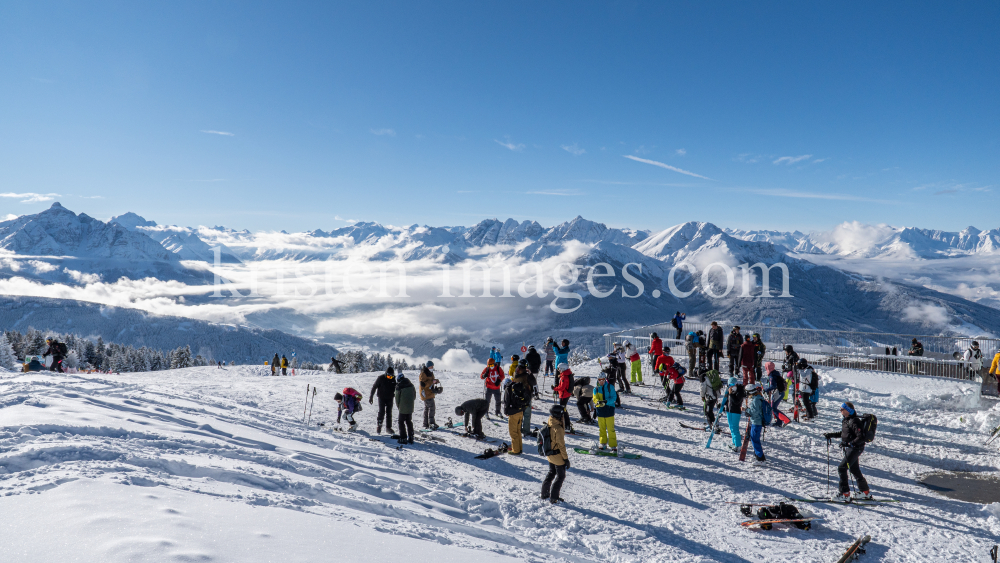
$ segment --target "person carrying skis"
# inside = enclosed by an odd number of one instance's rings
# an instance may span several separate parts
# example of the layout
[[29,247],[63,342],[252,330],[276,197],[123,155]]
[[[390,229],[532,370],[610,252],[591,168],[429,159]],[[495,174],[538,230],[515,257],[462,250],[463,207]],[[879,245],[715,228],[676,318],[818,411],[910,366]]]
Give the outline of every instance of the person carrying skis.
[[742,439],[740,427],[742,411],[746,397],[746,393],[744,385],[740,384],[739,379],[735,376],[731,376],[728,382],[727,396],[725,408],[732,441],[731,449],[736,452],[740,452]]
[[436,430],[438,426],[435,421],[436,407],[435,402],[439,381],[433,374],[434,365],[432,361],[428,361],[422,369],[419,376],[420,392],[420,397],[424,404],[423,415],[423,428],[428,429]]
[[272,376],[275,376],[280,365],[280,360],[279,356],[276,352],[270,363],[271,373]]
[[66,345],[53,338],[47,338],[46,342],[48,346],[47,350],[41,355],[46,356],[52,356],[52,361],[49,370],[54,372],[65,373],[62,367],[62,362],[67,354],[67,349]]
[[629,341],[625,341],[625,354],[630,365],[630,375],[632,383],[642,386],[644,385],[643,380],[640,355],[636,349],[634,349]]
[[481,378],[485,383],[484,399],[489,403],[493,397],[495,404],[495,412],[497,416],[501,416],[501,384],[505,377],[503,371],[495,362],[492,358],[488,362],[487,366],[481,373]]
[[617,375],[619,388],[619,392],[621,392],[624,386],[624,393],[631,394],[631,386],[627,376],[626,375],[626,368],[629,364],[628,357],[622,345],[620,344],[616,344],[616,355],[618,363],[618,373]]
[[771,407],[773,415],[773,426],[778,427],[782,427],[781,414],[777,407],[784,398],[786,387],[786,382],[779,372],[775,368],[775,364],[769,361],[765,363],[765,369],[767,373],[763,381],[765,386],[762,391],[763,397],[767,400]]
[[734,327],[727,339],[726,349],[729,362],[729,373],[730,377],[736,375],[737,371],[737,367],[740,363],[740,353],[742,342],[742,338],[739,325]]
[[389,366],[384,374],[377,377],[371,389],[368,403],[373,404],[376,397],[378,397],[377,434],[381,434],[383,422],[385,420],[388,434],[393,435],[392,424],[393,417],[392,412],[397,382],[393,368]]
[[720,359],[724,343],[724,335],[722,329],[716,321],[712,321],[707,337],[707,365],[709,370],[719,371]]
[[[482,429],[482,419],[488,414],[489,408],[489,402],[485,399],[471,399],[454,408],[456,416],[464,416],[464,425],[466,433],[474,436],[478,439],[482,439],[486,437]],[[470,416],[472,425],[470,427]]]
[[399,444],[414,444],[414,431],[412,418],[416,396],[416,390],[411,381],[401,372],[396,379],[394,395],[395,402],[398,414]]
[[838,466],[839,484],[839,494],[832,499],[848,503],[852,500],[848,479],[848,471],[854,476],[858,489],[853,498],[859,500],[873,500],[867,481],[860,470],[859,459],[864,450],[865,444],[865,432],[860,418],[857,414],[854,405],[850,402],[844,402],[839,409],[843,418],[841,431],[828,433],[824,435],[829,445],[834,438],[839,438],[841,447],[844,452],[844,458]]
[[714,427],[716,419],[715,414],[715,408],[724,387],[723,382],[717,370],[708,370],[701,384],[700,396],[703,401],[703,408],[707,421],[706,429],[710,429]]
[[750,423],[750,438],[757,461],[761,462],[766,461],[763,450],[761,441],[763,429],[765,422],[765,413],[766,405],[761,393],[761,389],[758,384],[754,383],[746,386],[746,391],[749,397],[746,413]]
[[508,453],[512,455],[522,455],[522,424],[525,407],[530,409],[531,389],[528,379],[530,373],[526,365],[517,365],[514,375],[511,377],[510,384],[505,386],[504,397],[504,412],[508,417],[508,428],[511,441],[511,447]]
[[555,363],[558,373],[558,366],[564,363],[568,364],[568,358],[570,350],[570,343],[568,339],[563,339],[560,346],[554,346],[555,356]]
[[981,371],[983,367],[983,356],[977,341],[973,341],[965,353],[963,359],[966,363],[970,372],[969,377],[973,380],[981,375]]
[[683,314],[678,310],[675,315],[671,320],[671,324],[676,330],[676,334],[675,339],[680,341],[683,328],[683,322],[686,318],[686,314]]
[[542,483],[541,494],[541,500],[549,500],[552,505],[564,501],[559,495],[570,463],[565,441],[565,428],[562,424],[566,414],[564,408],[559,405],[553,405],[550,410],[550,417],[547,422],[550,439],[550,447],[555,453],[546,457],[549,463],[549,470]]
[[762,365],[766,350],[766,346],[763,342],[759,333],[754,333],[752,336],[752,340],[755,346],[755,357],[754,368],[756,379],[759,383],[763,378],[763,372]]
[[581,418],[577,421],[586,424],[592,424],[595,422],[592,414],[593,408],[593,396],[594,386],[590,385],[591,377],[582,377],[574,382],[573,395],[576,399]]
[[816,408],[816,403],[818,400],[818,375],[812,367],[810,366],[805,358],[800,358],[798,365],[800,382],[799,390],[799,394],[802,404],[806,411],[806,419],[809,420],[818,416],[818,412]]
[[280,363],[282,375],[287,377],[287,369],[289,365],[287,358],[283,355],[282,354]]
[[543,348],[546,354],[544,372],[543,376],[554,375],[555,371],[555,361],[556,355],[554,349],[553,337],[548,337]]
[[361,398],[361,394],[353,388],[347,387],[340,393],[335,394],[334,398],[338,405],[338,410],[337,423],[340,424],[342,415],[349,424],[348,431],[354,431],[357,427],[357,423],[354,418],[354,413],[361,410],[360,402]]
[[654,332],[650,334],[651,342],[648,350],[649,362],[651,366],[655,363],[656,359],[663,354],[663,343],[657,333]]
[[784,346],[785,358],[782,367],[782,372],[786,374],[786,389],[784,398],[787,400],[789,395],[789,390],[794,389],[798,378],[797,365],[800,358],[791,344]]
[[542,365],[542,360],[540,355],[534,346],[530,345],[525,356],[525,360],[527,361],[527,366],[533,376],[537,377]]
[[595,408],[599,430],[599,449],[603,450],[607,447],[611,448],[611,453],[617,453],[617,440],[614,423],[615,407],[617,396],[614,386],[607,379],[606,375],[602,373],[598,378],[598,385],[594,389],[592,397]]
[[567,432],[574,433],[568,413],[565,409],[572,394],[573,380],[573,374],[567,363],[562,363],[557,365],[558,377],[558,384],[552,386],[553,392],[557,394],[559,399],[559,404],[563,407],[564,419],[564,426]]
[[740,350],[740,361],[744,385],[756,382],[755,368],[757,349],[756,345],[751,339],[751,335],[746,335]]

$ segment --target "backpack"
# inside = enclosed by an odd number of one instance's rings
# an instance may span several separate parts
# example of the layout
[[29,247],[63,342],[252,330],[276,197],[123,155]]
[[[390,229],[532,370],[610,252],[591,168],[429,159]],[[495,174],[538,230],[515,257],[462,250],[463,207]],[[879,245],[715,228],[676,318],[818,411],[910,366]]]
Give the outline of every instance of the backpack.
[[671,326],[676,329],[677,328],[678,328],[677,324],[677,320],[676,317],[671,319]]
[[685,341],[689,343],[693,343],[698,341],[696,336],[694,332],[689,332],[685,338]]
[[787,384],[785,379],[779,375],[777,378],[777,383],[776,388],[778,392],[783,397],[786,391]]
[[66,344],[61,342],[57,342],[57,348],[60,354],[61,355],[66,356],[68,353],[68,348]]
[[863,414],[860,418],[862,432],[864,433],[865,443],[872,443],[875,437],[877,428],[877,417],[873,414]]
[[675,365],[673,366],[676,372],[682,377],[686,375],[687,371],[683,366]]
[[982,355],[981,350],[977,349],[969,349],[973,352],[971,355],[970,368],[978,372],[983,366]]
[[713,391],[717,393],[722,389],[723,383],[719,373],[717,370],[710,370],[706,372],[706,377],[710,384]]
[[762,400],[762,418],[763,426],[767,426],[771,424],[773,419],[773,414],[771,405],[765,400]]
[[528,394],[523,383],[516,382],[506,387],[504,398],[504,414],[508,416],[523,411],[528,404]]
[[539,455],[544,456],[557,455],[561,453],[557,450],[553,450],[552,447],[550,429],[546,421],[538,431],[538,439],[537,443]]

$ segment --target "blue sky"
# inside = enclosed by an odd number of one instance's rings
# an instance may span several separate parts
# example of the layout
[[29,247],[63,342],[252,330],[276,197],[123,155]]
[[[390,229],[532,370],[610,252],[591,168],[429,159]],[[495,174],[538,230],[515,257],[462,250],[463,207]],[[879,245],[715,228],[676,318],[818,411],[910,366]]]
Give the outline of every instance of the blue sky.
[[90,3],[10,2],[0,5],[0,216],[40,211],[56,197],[68,208],[104,218],[130,210],[165,224],[220,224],[236,228],[299,230],[343,226],[345,220],[372,220],[389,224],[469,225],[488,217],[533,219],[548,226],[581,215],[613,226],[658,229],[692,219],[738,228],[825,229],[846,220],[947,229],[1000,227],[996,203],[1000,176],[1000,2],[943,3],[467,2],[236,3],[232,2]]

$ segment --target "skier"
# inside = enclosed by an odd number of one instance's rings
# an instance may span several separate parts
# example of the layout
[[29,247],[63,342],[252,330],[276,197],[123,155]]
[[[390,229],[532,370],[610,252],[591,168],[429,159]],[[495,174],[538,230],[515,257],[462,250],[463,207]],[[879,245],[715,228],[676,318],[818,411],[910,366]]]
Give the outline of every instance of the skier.
[[707,359],[708,369],[718,371],[719,369],[720,358],[723,347],[723,331],[716,321],[712,321],[707,338]]
[[399,444],[414,444],[414,431],[412,419],[416,395],[416,391],[411,381],[401,372],[396,380],[394,396],[398,414]]
[[542,364],[542,360],[540,354],[536,351],[535,347],[532,345],[528,346],[528,350],[525,356],[525,360],[527,361],[527,365],[532,374],[536,379]]
[[517,369],[520,359],[519,355],[513,354],[510,359],[510,363],[507,374],[508,378],[512,378]]
[[686,335],[686,350],[688,357],[688,371],[693,375],[697,373],[696,368],[697,364],[696,359],[700,343],[699,337],[696,332],[691,331]]
[[627,376],[626,375],[626,368],[629,364],[628,356],[621,344],[616,344],[616,354],[618,362],[618,379],[619,391],[621,391],[623,385],[625,393],[631,394],[631,386]]
[[515,378],[523,369],[523,374],[529,393],[527,403],[523,409],[521,423],[521,432],[523,436],[535,436],[531,428],[532,400],[538,397],[536,372],[532,372],[529,363],[527,359],[521,359],[519,365],[519,370],[515,374]]
[[676,330],[676,334],[675,339],[680,341],[683,327],[683,322],[686,318],[686,314],[683,314],[678,310],[675,315],[671,320],[671,324]]
[[998,394],[1000,394],[1000,351],[998,351],[993,360],[990,367],[989,374],[994,376],[994,377],[997,382],[997,386]]
[[568,358],[570,350],[570,343],[568,339],[564,339],[560,342],[561,346],[554,346],[555,356],[555,364],[558,371],[558,366],[564,363],[568,363]]
[[977,341],[973,341],[965,353],[963,359],[967,364],[970,371],[970,379],[974,380],[975,378],[980,376],[983,365],[983,356]]
[[749,398],[748,404],[745,411],[750,422],[750,441],[752,442],[755,456],[757,460],[761,462],[766,461],[762,447],[761,441],[763,426],[766,421],[764,420],[765,402],[761,394],[761,389],[758,384],[752,383],[745,388]]
[[644,386],[641,365],[641,358],[637,350],[634,349],[629,341],[625,341],[625,353],[630,365],[630,372],[631,382],[641,386]]
[[495,346],[491,348],[491,351],[488,359],[492,359],[496,365],[502,369],[502,353],[498,351]]
[[752,340],[756,347],[754,359],[755,359],[754,366],[756,381],[761,381],[763,378],[762,364],[766,350],[766,346],[762,341],[759,333],[754,333],[752,336]]
[[818,375],[812,367],[810,366],[805,358],[801,358],[798,364],[800,381],[799,392],[803,406],[806,411],[806,420],[814,418],[819,415],[816,406],[818,399]]
[[287,359],[283,354],[281,357],[281,371],[283,376],[287,376],[287,369],[289,365],[289,363]]
[[865,433],[860,418],[857,414],[854,405],[850,402],[846,402],[841,405],[840,412],[843,418],[841,431],[824,434],[829,446],[834,438],[839,438],[844,452],[844,458],[838,466],[839,484],[839,494],[833,499],[845,502],[852,500],[848,479],[848,470],[854,476],[859,492],[854,495],[853,499],[866,500],[873,500],[868,484],[859,467],[859,457],[863,453],[865,445]]
[[606,446],[611,448],[611,452],[617,454],[617,440],[614,423],[615,407],[617,396],[614,385],[607,381],[606,376],[602,373],[598,378],[598,385],[594,390],[592,395],[599,429],[599,449],[604,450]]
[[328,371],[334,371],[338,374],[342,374],[342,366],[341,362],[334,357],[331,357],[331,362]]
[[619,356],[616,348],[606,356],[609,364],[608,367],[608,378],[612,385],[617,383],[619,396],[624,393],[623,384],[619,380]]
[[423,415],[423,428],[428,429],[436,430],[438,426],[435,421],[436,408],[435,401],[437,387],[440,383],[433,373],[434,365],[432,361],[428,361],[422,369],[419,376],[420,392],[420,397],[424,404]]
[[577,404],[581,417],[578,422],[586,424],[592,424],[595,422],[592,415],[593,407],[593,400],[592,402],[594,388],[590,383],[590,377],[583,377],[574,382],[573,395],[577,399]]
[[52,360],[49,370],[55,372],[64,373],[62,366],[62,362],[67,353],[67,349],[66,345],[53,338],[47,338],[46,341],[48,348],[43,354],[43,356],[52,356]]
[[678,407],[683,407],[683,400],[681,396],[681,390],[685,382],[685,378],[677,370],[673,368],[673,358],[668,356],[664,372],[669,377],[670,385],[667,397],[667,406],[675,402]]
[[547,422],[549,431],[551,450],[557,453],[546,456],[549,463],[549,471],[542,484],[541,493],[541,500],[550,500],[551,505],[563,501],[559,494],[566,475],[566,470],[570,468],[570,463],[565,441],[565,429],[562,422],[565,417],[565,409],[559,405],[553,405],[550,410],[550,417]]
[[782,372],[786,374],[787,381],[785,395],[786,401],[791,391],[795,388],[795,384],[798,380],[797,365],[799,359],[799,355],[795,351],[791,344],[784,346],[785,355],[785,359],[782,366]]
[[511,441],[511,447],[508,453],[512,455],[522,455],[522,424],[525,407],[530,409],[531,389],[528,379],[530,375],[526,365],[518,365],[510,380],[510,384],[505,386],[503,401],[504,405],[504,412],[508,417],[508,428]]
[[563,407],[564,419],[564,427],[568,432],[573,433],[574,431],[572,427],[568,413],[565,409],[572,394],[573,380],[573,374],[567,363],[561,363],[557,365],[558,377],[558,384],[552,387],[554,393],[558,394],[559,404]]
[[735,375],[729,378],[727,391],[728,397],[726,401],[725,410],[732,440],[732,444],[731,449],[738,452],[741,447],[741,441],[740,424],[743,405],[746,397],[745,387],[741,384]]
[[392,429],[392,411],[396,388],[397,384],[393,367],[389,367],[384,374],[377,377],[371,389],[368,403],[373,404],[377,395],[379,404],[377,418],[377,434],[381,434],[383,421],[384,419],[386,423],[387,431],[390,435],[394,433]]
[[771,361],[765,362],[766,377],[764,378],[765,386],[762,392],[765,398],[769,403],[771,407],[774,419],[772,425],[776,427],[780,427],[784,424],[780,421],[778,406],[784,398],[786,387],[785,380],[775,368],[775,364]]
[[481,379],[485,382],[484,398],[488,404],[492,397],[495,403],[495,412],[498,417],[501,413],[501,394],[500,389],[505,376],[501,368],[495,363],[493,359],[489,359],[487,367],[481,372]]
[[353,388],[347,387],[340,393],[336,393],[334,398],[338,405],[338,411],[337,424],[341,422],[342,413],[344,418],[349,424],[348,431],[354,431],[357,427],[357,423],[354,418],[354,413],[361,410],[360,404],[361,394]]
[[675,377],[679,375],[674,366],[674,362],[673,358],[665,353],[657,358],[654,367],[654,371],[661,377],[661,384],[666,392],[670,393],[670,381]]
[[744,385],[756,382],[755,368],[757,349],[756,345],[751,339],[751,335],[746,335],[740,350],[740,361]]
[[724,385],[719,372],[713,369],[706,372],[705,376],[701,384],[700,396],[703,401],[704,409],[708,424],[705,429],[711,429],[715,424],[715,408]]
[[729,362],[729,374],[731,377],[736,375],[739,362],[740,351],[742,343],[742,338],[739,325],[734,327],[727,339],[727,355]]
[[663,354],[663,343],[656,332],[650,334],[651,342],[648,352],[650,366],[653,365],[657,358]]
[[[464,416],[464,425],[467,434],[470,434],[481,440],[486,437],[482,429],[482,419],[488,414],[489,408],[489,402],[485,399],[471,399],[454,408],[456,416]],[[470,426],[470,416],[471,418],[472,426]]]
[[546,354],[544,372],[543,376],[554,375],[555,373],[555,356],[553,337],[548,337],[543,348]]
[[276,352],[271,361],[270,365],[271,371],[271,375],[274,376],[277,374],[277,370],[280,364],[280,360],[279,356]]

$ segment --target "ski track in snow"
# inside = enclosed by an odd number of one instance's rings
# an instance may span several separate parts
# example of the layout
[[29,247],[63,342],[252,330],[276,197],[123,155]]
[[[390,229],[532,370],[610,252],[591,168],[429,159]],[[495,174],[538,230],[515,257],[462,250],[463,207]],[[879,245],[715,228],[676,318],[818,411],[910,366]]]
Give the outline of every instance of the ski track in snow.
[[[0,383],[0,510],[4,515],[1,560],[54,559],[70,555],[88,560],[312,561],[342,549],[347,540],[383,546],[376,550],[361,544],[356,560],[455,560],[469,557],[529,561],[833,561],[860,534],[872,535],[866,558],[873,561],[984,561],[1000,530],[1000,520],[984,507],[938,496],[915,481],[920,475],[939,470],[996,471],[995,450],[981,447],[988,430],[1000,423],[1000,407],[973,392],[971,383],[824,369],[818,421],[767,431],[764,444],[768,463],[741,462],[725,446],[730,436],[721,432],[705,450],[706,432],[679,427],[703,422],[694,382],[683,393],[689,411],[668,410],[651,400],[664,394],[657,386],[634,387],[615,419],[620,443],[643,459],[627,460],[574,454],[563,491],[564,505],[551,506],[537,497],[547,464],[527,441],[524,456],[474,460],[486,445],[447,432],[417,433],[418,444],[399,449],[385,436],[371,441],[377,408],[366,403],[375,374],[334,375],[320,372],[270,378],[260,366],[247,366],[114,375],[1,374]],[[843,399],[879,416],[879,436],[861,459],[874,495],[902,500],[901,504],[865,508],[803,503],[796,505],[820,519],[809,532],[780,526],[768,531],[738,527],[745,518],[730,501],[776,502],[789,495],[827,496],[826,444],[821,433],[840,429],[837,406]],[[438,399],[438,424],[444,423],[459,402],[483,395],[477,374],[441,373],[445,391]],[[350,385],[365,394],[365,409],[358,417],[362,431],[353,435],[329,430],[337,415],[333,394]],[[310,428],[301,423],[306,384],[318,386]],[[596,427],[579,426],[589,437],[567,436],[569,448],[595,443]],[[509,441],[505,423],[483,425],[488,435]],[[544,397],[532,420],[536,426],[545,419],[551,401]],[[596,364],[576,368],[577,376],[597,376]],[[831,488],[836,486],[837,451],[831,451]],[[75,518],[38,519],[39,513],[76,514]],[[423,406],[418,402],[414,418],[418,429]],[[44,541],[54,534],[74,541]]]

